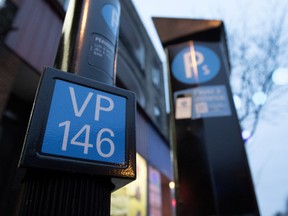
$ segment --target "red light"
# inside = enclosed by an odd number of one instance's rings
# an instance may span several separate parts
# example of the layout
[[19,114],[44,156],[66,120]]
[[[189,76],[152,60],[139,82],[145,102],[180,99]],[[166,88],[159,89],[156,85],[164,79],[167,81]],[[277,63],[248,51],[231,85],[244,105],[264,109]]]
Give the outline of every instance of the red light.
[[173,198],[171,204],[172,202],[172,207],[176,207],[176,200],[177,199]]

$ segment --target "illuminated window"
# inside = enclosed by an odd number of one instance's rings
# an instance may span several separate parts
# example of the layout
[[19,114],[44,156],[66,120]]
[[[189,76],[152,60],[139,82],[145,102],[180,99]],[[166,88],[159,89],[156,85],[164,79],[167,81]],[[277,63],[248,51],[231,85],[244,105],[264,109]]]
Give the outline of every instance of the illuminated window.
[[4,7],[5,7],[6,0],[0,0],[0,9]]
[[111,213],[110,211],[111,216],[134,216],[139,215],[143,216],[147,215],[147,209],[148,199],[147,194],[148,190],[147,179],[147,163],[145,159],[137,153],[136,157],[137,175],[137,179],[124,187],[116,191],[111,194]]
[[158,68],[153,67],[151,72],[152,74],[152,81],[154,85],[158,88],[159,88],[160,84],[160,72]]
[[159,117],[161,114],[161,112],[158,106],[155,105],[153,108],[153,112],[156,117]]

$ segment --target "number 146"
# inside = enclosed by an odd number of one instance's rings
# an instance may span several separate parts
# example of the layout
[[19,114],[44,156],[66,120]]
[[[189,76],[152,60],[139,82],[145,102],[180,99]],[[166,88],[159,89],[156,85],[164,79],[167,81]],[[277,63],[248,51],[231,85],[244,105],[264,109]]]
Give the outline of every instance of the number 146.
[[[84,154],[88,154],[88,152],[89,148],[93,148],[93,144],[89,144],[91,128],[90,125],[86,124],[73,136],[70,143],[67,142],[69,141],[70,127],[71,121],[65,121],[60,123],[59,122],[59,127],[64,127],[64,132],[62,146],[61,150],[66,152],[68,145],[69,144],[73,145],[82,146],[83,148],[83,152]],[[102,128],[98,133],[96,139],[96,150],[98,154],[102,157],[107,158],[111,157],[114,154],[115,150],[115,145],[111,139],[107,138],[102,138],[103,133],[107,132],[112,137],[114,137],[114,133],[111,129],[107,128]],[[110,149],[108,153],[104,153],[101,148],[103,143],[103,142],[107,142],[110,146]],[[82,134],[84,135],[84,142],[82,141],[77,141]]]

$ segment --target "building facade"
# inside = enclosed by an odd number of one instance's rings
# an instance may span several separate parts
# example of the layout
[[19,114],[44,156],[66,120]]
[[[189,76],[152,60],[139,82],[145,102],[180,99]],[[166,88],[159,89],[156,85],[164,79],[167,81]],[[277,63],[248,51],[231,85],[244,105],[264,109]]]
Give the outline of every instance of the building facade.
[[[30,114],[39,79],[45,65],[53,67],[54,61],[57,51],[66,8],[69,1],[61,0],[0,0],[0,125],[0,215],[17,215],[21,199],[22,187],[21,181],[25,175],[25,169],[17,167]],[[163,73],[164,73],[163,65],[143,25],[133,4],[130,0],[122,0],[121,5],[121,14],[116,85],[135,92],[137,97],[136,138],[136,146],[138,154],[142,156],[147,166],[141,169],[148,175],[144,180],[147,184],[144,189],[147,193],[145,206],[147,216],[152,208],[149,204],[153,198],[150,194],[151,179],[160,179],[160,184],[154,184],[160,192],[160,215],[170,215],[171,210],[170,193],[168,183],[173,179],[170,156],[168,119],[166,111]],[[156,174],[149,180],[148,170]]]

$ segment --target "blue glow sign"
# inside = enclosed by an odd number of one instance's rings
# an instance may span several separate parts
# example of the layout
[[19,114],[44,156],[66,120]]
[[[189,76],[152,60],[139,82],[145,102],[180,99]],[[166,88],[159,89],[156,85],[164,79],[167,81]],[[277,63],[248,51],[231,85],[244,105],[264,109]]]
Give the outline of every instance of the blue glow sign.
[[126,98],[124,97],[112,94],[102,91],[86,87],[61,80],[56,80],[46,128],[41,149],[42,153],[80,159],[104,162],[104,163],[121,164],[125,164],[126,128]]
[[179,81],[186,84],[192,84],[203,83],[208,81],[214,78],[218,73],[220,69],[220,60],[216,53],[212,50],[206,47],[192,43],[191,45],[184,48],[176,55],[172,62],[172,73],[175,78]]
[[118,27],[119,23],[119,18],[120,12],[118,8],[111,4],[105,4],[102,9],[102,14],[104,19],[106,23],[109,27],[112,32],[113,32],[114,36],[118,35],[117,34]]

